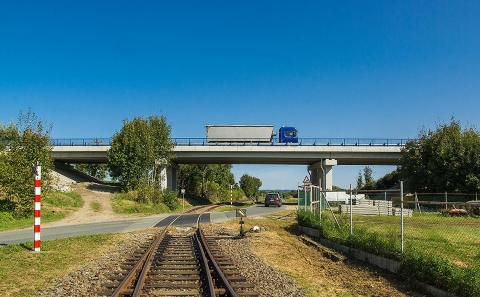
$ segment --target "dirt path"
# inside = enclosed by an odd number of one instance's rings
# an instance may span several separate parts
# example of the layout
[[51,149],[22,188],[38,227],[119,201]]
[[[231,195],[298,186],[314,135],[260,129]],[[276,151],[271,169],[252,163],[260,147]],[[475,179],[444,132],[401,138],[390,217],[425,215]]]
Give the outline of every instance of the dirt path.
[[82,182],[70,185],[71,189],[82,197],[84,204],[81,208],[73,212],[65,218],[58,221],[45,224],[49,226],[58,226],[74,224],[108,221],[118,219],[133,217],[131,216],[115,214],[112,209],[111,202],[115,188],[111,186],[89,182]]

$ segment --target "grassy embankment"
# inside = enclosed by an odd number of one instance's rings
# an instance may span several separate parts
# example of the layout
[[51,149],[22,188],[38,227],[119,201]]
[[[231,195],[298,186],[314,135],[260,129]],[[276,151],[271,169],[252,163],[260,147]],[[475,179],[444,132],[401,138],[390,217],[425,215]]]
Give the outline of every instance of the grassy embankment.
[[[73,211],[83,206],[83,201],[80,196],[80,195],[74,192],[67,193],[61,192],[51,192],[42,197],[41,212],[41,222],[43,223],[55,221],[64,218]],[[32,213],[32,217],[16,219],[8,213],[4,212],[0,212],[0,231],[20,229],[31,227],[33,228],[34,217]],[[2,202],[0,199],[0,205]]]
[[375,254],[392,258],[403,262],[402,274],[445,290],[458,296],[473,296],[472,293],[480,294],[480,249],[477,249],[480,245],[480,219],[472,217],[452,217],[434,213],[416,213],[411,217],[404,217],[404,253],[401,255],[400,228],[400,217],[390,216],[367,216],[353,215],[353,234],[350,236],[350,218],[348,214],[336,215],[341,227],[336,226],[331,213],[324,211],[320,222],[319,215],[300,210],[299,215],[299,224],[321,230],[323,236],[335,242],[349,246]]

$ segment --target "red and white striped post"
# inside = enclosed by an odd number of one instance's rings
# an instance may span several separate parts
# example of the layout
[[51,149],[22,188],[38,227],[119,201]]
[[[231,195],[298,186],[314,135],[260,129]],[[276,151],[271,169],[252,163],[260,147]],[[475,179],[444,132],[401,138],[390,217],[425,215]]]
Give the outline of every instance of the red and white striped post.
[[41,166],[39,166],[37,161],[37,165],[34,165],[35,185],[35,190],[34,213],[34,251],[39,253],[40,249],[40,220],[41,198]]
[[233,185],[230,185],[230,192],[231,196],[230,194],[231,198],[230,196],[231,200],[231,206],[233,206]]

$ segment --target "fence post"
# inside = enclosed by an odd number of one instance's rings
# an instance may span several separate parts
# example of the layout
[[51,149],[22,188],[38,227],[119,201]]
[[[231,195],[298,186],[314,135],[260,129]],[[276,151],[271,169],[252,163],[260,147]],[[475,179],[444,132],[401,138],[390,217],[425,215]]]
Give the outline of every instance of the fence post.
[[[322,217],[322,199],[320,189],[317,189],[316,192],[317,193],[316,196],[318,197],[319,201],[319,213],[320,221],[321,223]],[[313,193],[312,194],[313,196]]]
[[419,205],[418,199],[417,192],[415,192],[415,210],[418,211],[419,211],[420,208]]
[[446,205],[445,203],[445,208],[448,209],[448,198],[446,190],[445,192],[445,201]]
[[352,186],[350,183],[350,235],[353,235],[353,227],[352,206],[353,205],[352,198]]
[[404,200],[403,193],[403,181],[400,181],[401,200],[401,252],[403,256],[404,250],[404,225],[403,208],[403,204]]

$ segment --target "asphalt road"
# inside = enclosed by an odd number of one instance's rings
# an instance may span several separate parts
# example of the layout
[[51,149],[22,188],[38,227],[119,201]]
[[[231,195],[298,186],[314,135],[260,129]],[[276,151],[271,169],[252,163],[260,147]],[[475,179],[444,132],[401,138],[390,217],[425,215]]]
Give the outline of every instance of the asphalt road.
[[[115,233],[135,231],[156,226],[160,227],[167,224],[171,215],[167,214],[159,214],[161,215],[150,216],[145,218],[129,219],[113,221],[92,223],[75,225],[69,225],[54,227],[49,227],[46,225],[41,227],[41,241],[46,241],[55,239],[96,234]],[[0,232],[0,246],[19,244],[34,240],[33,224],[31,228],[4,232]],[[279,211],[285,210],[287,206],[277,207],[271,206],[265,208],[263,204],[253,206],[246,208],[247,217],[267,215]],[[228,211],[226,212],[213,212],[208,216],[204,216],[202,222],[208,222],[219,223],[236,218],[236,211]],[[174,226],[196,226],[198,215],[192,214],[185,214],[175,222]]]

